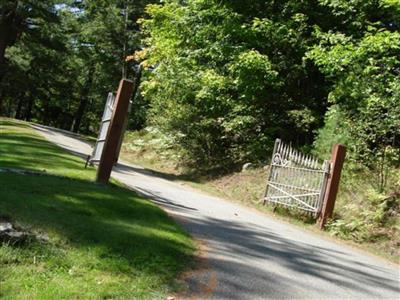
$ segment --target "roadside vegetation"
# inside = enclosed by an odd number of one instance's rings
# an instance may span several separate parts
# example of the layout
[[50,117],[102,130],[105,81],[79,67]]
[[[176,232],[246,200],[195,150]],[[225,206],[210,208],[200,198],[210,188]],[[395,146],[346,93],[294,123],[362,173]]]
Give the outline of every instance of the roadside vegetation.
[[175,280],[178,274],[189,263],[194,247],[190,237],[160,209],[149,201],[115,183],[107,186],[98,185],[93,182],[95,173],[94,169],[84,169],[83,161],[40,137],[25,123],[9,119],[0,118],[0,222],[11,222],[17,229],[27,233],[29,237],[19,243],[0,241],[0,298],[8,299],[163,299],[178,287]]

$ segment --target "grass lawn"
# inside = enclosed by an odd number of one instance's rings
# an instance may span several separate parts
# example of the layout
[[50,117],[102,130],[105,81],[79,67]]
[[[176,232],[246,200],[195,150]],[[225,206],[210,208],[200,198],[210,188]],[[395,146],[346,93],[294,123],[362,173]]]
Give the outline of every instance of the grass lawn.
[[0,172],[0,216],[11,218],[13,222],[38,236],[46,237],[17,246],[8,244],[0,244],[0,298],[13,299],[163,299],[176,288],[175,277],[189,262],[194,249],[191,238],[158,207],[134,193],[117,185],[101,186],[93,183],[95,173],[94,169],[84,169],[82,160],[71,155],[40,137],[25,123],[0,118],[0,168],[20,168],[47,172],[45,176],[26,175],[6,172]]

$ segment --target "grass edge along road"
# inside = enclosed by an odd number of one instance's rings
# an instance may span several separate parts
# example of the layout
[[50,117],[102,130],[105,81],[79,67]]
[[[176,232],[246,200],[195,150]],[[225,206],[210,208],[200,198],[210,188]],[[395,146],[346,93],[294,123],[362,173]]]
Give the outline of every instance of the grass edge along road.
[[27,231],[35,237],[19,245],[4,243],[0,245],[0,297],[7,299],[52,299],[97,298],[162,299],[179,288],[175,277],[190,263],[194,248],[193,240],[166,213],[149,201],[115,183],[105,186],[97,185],[92,182],[95,175],[94,169],[84,169],[82,160],[66,152],[35,134],[27,123],[0,118],[0,168],[11,168],[45,172],[43,176],[16,173],[0,172],[0,216],[11,220],[14,225]]

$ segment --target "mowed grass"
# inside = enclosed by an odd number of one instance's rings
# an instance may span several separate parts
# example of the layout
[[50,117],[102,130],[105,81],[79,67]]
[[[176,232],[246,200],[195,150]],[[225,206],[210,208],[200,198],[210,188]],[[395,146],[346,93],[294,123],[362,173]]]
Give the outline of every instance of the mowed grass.
[[9,217],[16,224],[41,238],[20,245],[0,244],[0,298],[9,299],[163,299],[176,288],[175,277],[189,262],[194,248],[191,238],[158,207],[134,193],[115,184],[107,186],[96,185],[92,181],[95,175],[94,169],[84,169],[82,160],[71,155],[40,137],[25,123],[0,118],[0,168],[19,168],[47,172],[46,176],[25,175],[6,172],[0,172],[0,216]]

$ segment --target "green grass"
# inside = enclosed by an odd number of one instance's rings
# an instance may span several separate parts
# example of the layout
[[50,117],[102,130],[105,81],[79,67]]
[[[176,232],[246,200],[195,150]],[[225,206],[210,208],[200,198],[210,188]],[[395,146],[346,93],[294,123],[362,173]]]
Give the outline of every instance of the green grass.
[[9,119],[0,118],[0,167],[17,168],[22,168],[35,171],[44,171],[54,175],[67,176],[75,179],[88,180],[92,180],[95,175],[94,169],[83,169],[84,163],[81,158],[72,155],[53,144],[45,140],[34,132],[27,123]]
[[115,184],[103,186],[92,183],[95,173],[94,169],[84,169],[82,160],[67,153],[58,147],[44,140],[33,132],[26,123],[0,118],[0,168],[18,168],[41,171],[45,170],[48,175],[40,176],[0,172],[0,215],[10,217],[13,222],[37,236],[48,236],[48,241],[37,240],[18,246],[3,243],[0,247],[0,298],[11,299],[163,299],[177,287],[174,280],[189,262],[194,249],[191,238],[161,210],[153,204],[134,193]]

